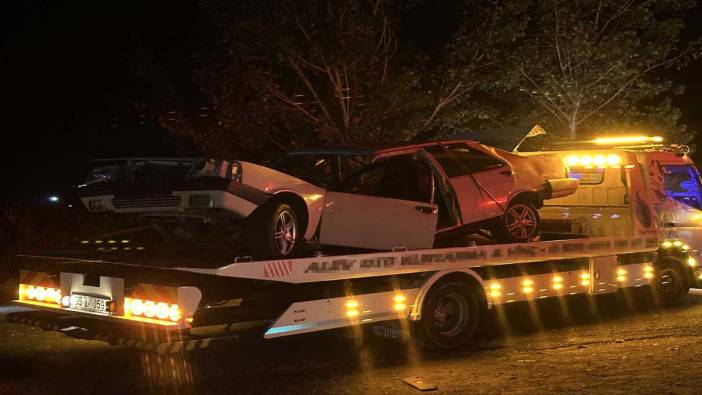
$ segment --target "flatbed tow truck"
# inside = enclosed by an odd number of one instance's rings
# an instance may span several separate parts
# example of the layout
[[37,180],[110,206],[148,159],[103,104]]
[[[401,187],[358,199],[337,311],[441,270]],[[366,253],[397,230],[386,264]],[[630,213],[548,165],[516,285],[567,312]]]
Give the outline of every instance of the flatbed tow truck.
[[[589,226],[591,235],[561,235],[555,239],[511,244],[474,245],[418,250],[399,248],[388,251],[261,261],[238,258],[180,265],[175,259],[163,258],[158,266],[138,258],[139,247],[122,240],[84,240],[85,247],[103,251],[95,256],[60,253],[23,255],[25,269],[20,270],[17,303],[33,310],[7,314],[7,320],[59,331],[76,338],[94,339],[166,354],[209,347],[248,335],[269,339],[340,328],[389,324],[426,347],[449,349],[468,343],[485,312],[508,304],[579,295],[595,296],[616,293],[648,293],[660,306],[682,303],[689,289],[702,286],[702,269],[693,255],[698,251],[677,239],[663,223],[652,216],[648,197],[657,196],[635,154],[608,157],[601,173],[622,181],[604,195],[619,199],[609,218],[617,218],[610,226]],[[564,219],[555,213],[574,206],[566,201],[543,207],[542,217],[559,225]],[[586,215],[580,206],[575,224],[582,228]]]

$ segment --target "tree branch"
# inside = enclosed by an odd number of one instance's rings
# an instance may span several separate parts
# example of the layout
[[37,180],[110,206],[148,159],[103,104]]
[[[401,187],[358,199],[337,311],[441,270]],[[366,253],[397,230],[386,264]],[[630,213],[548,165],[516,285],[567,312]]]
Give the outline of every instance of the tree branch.
[[292,56],[288,56],[288,61],[294,70],[302,80],[305,85],[319,105],[322,112],[324,116],[331,126],[335,128],[340,139],[342,141],[345,139],[339,128],[336,124],[333,118],[319,96],[316,90],[311,83]]
[[306,110],[298,103],[289,97],[273,87],[269,87],[269,91],[280,100],[285,103],[295,108],[304,114],[308,119],[314,123],[319,123],[319,119],[311,114]]
[[628,80],[611,96],[601,104],[587,114],[576,123],[579,124],[583,122],[591,116],[599,111],[607,105],[617,97],[632,83],[647,73],[657,68],[674,63],[676,61],[686,55],[687,51],[683,51],[682,53],[675,57],[659,63],[653,65],[647,68],[643,71],[637,74]]
[[439,98],[439,102],[438,102],[429,118],[425,122],[423,127],[427,127],[434,119],[441,109],[452,102],[463,94],[467,91],[459,92],[460,87],[461,88],[462,84],[460,81],[445,98]]

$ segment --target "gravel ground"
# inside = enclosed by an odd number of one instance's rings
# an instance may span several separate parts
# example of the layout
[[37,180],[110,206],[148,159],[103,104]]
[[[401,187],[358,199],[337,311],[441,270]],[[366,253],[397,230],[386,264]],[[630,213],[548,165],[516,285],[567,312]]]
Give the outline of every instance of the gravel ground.
[[[485,319],[472,345],[450,353],[429,353],[416,350],[412,345],[361,337],[354,338],[339,332],[311,335],[245,345],[233,345],[194,354],[162,357],[114,347],[96,341],[76,340],[59,334],[17,324],[10,324],[0,317],[0,394],[126,393],[186,394],[197,393],[419,393],[401,380],[415,375],[437,386],[440,393],[539,393],[599,393],[702,394],[702,293],[694,293],[685,306],[663,310],[644,305],[633,307],[622,298],[603,298],[594,303],[584,298],[531,306],[527,304],[514,306],[502,314],[493,313]],[[11,310],[0,307],[0,315]]]

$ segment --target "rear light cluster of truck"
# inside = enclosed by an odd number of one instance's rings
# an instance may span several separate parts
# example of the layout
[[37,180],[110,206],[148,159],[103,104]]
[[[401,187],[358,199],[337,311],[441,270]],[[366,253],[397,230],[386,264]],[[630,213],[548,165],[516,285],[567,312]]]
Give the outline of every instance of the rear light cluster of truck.
[[177,322],[181,319],[182,315],[180,308],[177,304],[172,304],[161,302],[131,298],[124,298],[124,316],[141,317],[166,321]]
[[62,298],[61,290],[56,288],[37,286],[26,284],[19,284],[19,300],[33,301],[56,304],[60,305]]

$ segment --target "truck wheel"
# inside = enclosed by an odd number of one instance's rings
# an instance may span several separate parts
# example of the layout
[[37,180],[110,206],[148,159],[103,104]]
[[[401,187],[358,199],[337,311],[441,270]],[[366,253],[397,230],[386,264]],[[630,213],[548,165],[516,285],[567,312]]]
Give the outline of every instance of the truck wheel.
[[249,248],[252,255],[258,259],[278,259],[291,257],[297,252],[298,248],[300,234],[300,228],[297,216],[292,206],[284,202],[273,202],[260,207],[249,219],[247,237]]
[[689,290],[689,285],[680,265],[674,262],[663,262],[656,267],[655,274],[651,284],[652,291],[655,303],[661,306],[670,306],[679,305],[684,303]]
[[505,242],[526,242],[538,235],[540,231],[540,217],[537,209],[533,204],[522,201],[516,201],[509,204],[503,216],[499,217],[493,227],[495,237],[499,240]]
[[413,335],[421,347],[437,349],[447,349],[454,348],[464,345],[476,331],[479,322],[480,310],[479,299],[467,284],[452,280],[435,284],[430,290],[425,299],[422,306],[422,319],[412,323]]

